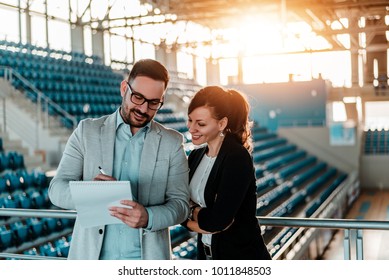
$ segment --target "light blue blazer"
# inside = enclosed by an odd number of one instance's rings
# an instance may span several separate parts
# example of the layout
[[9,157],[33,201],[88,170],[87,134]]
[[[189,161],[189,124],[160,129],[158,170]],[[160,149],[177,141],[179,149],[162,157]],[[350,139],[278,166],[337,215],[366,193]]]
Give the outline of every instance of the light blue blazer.
[[[140,163],[138,199],[139,203],[152,210],[153,218],[151,230],[140,229],[142,259],[171,259],[171,245],[168,227],[182,222],[187,218],[189,210],[188,167],[187,159],[183,147],[183,138],[181,134],[152,120],[151,125],[146,135]],[[81,121],[70,137],[66,146],[56,174],[49,184],[49,198],[54,205],[66,209],[75,209],[70,192],[69,181],[92,180],[99,172],[98,166],[102,167],[108,174],[112,174],[115,137],[116,129],[116,117],[118,110],[113,114],[96,119],[86,119]],[[104,226],[83,229],[76,220],[75,224],[68,259],[88,259],[95,260],[99,258],[105,231]]]

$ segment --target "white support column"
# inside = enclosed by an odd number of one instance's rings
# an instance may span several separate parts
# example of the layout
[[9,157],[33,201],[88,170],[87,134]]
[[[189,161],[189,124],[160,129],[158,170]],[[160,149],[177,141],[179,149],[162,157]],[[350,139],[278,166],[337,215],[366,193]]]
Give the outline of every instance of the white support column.
[[218,60],[214,59],[208,59],[206,64],[207,76],[207,85],[219,85],[220,83],[220,72]]
[[97,56],[101,57],[102,61],[105,62],[104,45],[104,34],[102,30],[92,30],[92,49],[93,55],[97,55]]
[[161,63],[167,68],[169,72],[177,72],[177,52],[175,48],[168,48],[165,44],[161,44],[157,49],[156,47],[156,60],[157,60]]
[[78,25],[76,24],[72,24],[71,29],[71,47],[72,51],[84,53],[85,52],[84,45],[84,33],[83,26]]

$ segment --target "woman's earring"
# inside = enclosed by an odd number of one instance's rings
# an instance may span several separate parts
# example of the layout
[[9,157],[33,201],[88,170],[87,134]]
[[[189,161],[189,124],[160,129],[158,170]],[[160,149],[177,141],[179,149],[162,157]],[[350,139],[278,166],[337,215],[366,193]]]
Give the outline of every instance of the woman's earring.
[[220,137],[224,137],[225,136],[222,130],[219,135]]

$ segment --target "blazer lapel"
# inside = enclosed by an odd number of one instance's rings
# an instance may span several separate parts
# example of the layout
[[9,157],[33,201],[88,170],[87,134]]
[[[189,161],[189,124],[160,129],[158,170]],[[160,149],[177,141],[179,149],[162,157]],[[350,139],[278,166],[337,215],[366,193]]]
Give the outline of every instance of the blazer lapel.
[[231,148],[232,141],[234,141],[231,136],[227,134],[226,137],[223,142],[214,164],[210,173],[205,187],[204,194],[204,198],[207,206],[209,206],[213,205],[214,201],[215,201],[218,190],[219,184],[215,183],[215,181],[217,178],[218,171],[222,164],[226,156]]
[[207,150],[207,147],[202,147],[204,148],[199,148],[197,152],[196,150],[195,153],[198,153],[192,158],[194,159],[190,158],[189,157],[190,161],[189,180],[189,181],[191,180],[193,176],[195,171],[200,163],[203,157]]
[[143,147],[140,165],[139,172],[139,182],[138,199],[140,203],[144,205],[148,205],[149,201],[149,197],[153,172],[157,159],[157,156],[160,144],[161,137],[159,128],[156,127],[152,121],[150,127],[150,132],[147,132]]
[[109,116],[105,121],[102,127],[101,128],[100,142],[102,154],[102,168],[105,169],[108,174],[112,174],[113,170],[113,166],[114,148],[116,133],[116,119],[118,111],[117,109],[117,111]]

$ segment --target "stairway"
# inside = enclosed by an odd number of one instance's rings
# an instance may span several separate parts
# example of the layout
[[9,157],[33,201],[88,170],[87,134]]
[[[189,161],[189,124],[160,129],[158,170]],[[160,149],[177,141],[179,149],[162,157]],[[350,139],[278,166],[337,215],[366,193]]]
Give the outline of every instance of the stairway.
[[[38,109],[37,104],[28,99],[22,92],[13,88],[9,82],[0,78],[0,115],[1,119],[0,123],[2,134],[7,145],[4,145],[6,150],[8,149],[7,144],[11,148],[20,149],[23,155],[30,156],[26,158],[26,164],[31,161],[32,166],[38,166],[43,163],[44,168],[56,168],[58,164],[67,140],[71,133],[69,129],[62,127],[58,119],[45,113]],[[42,162],[36,158],[41,158]]]

